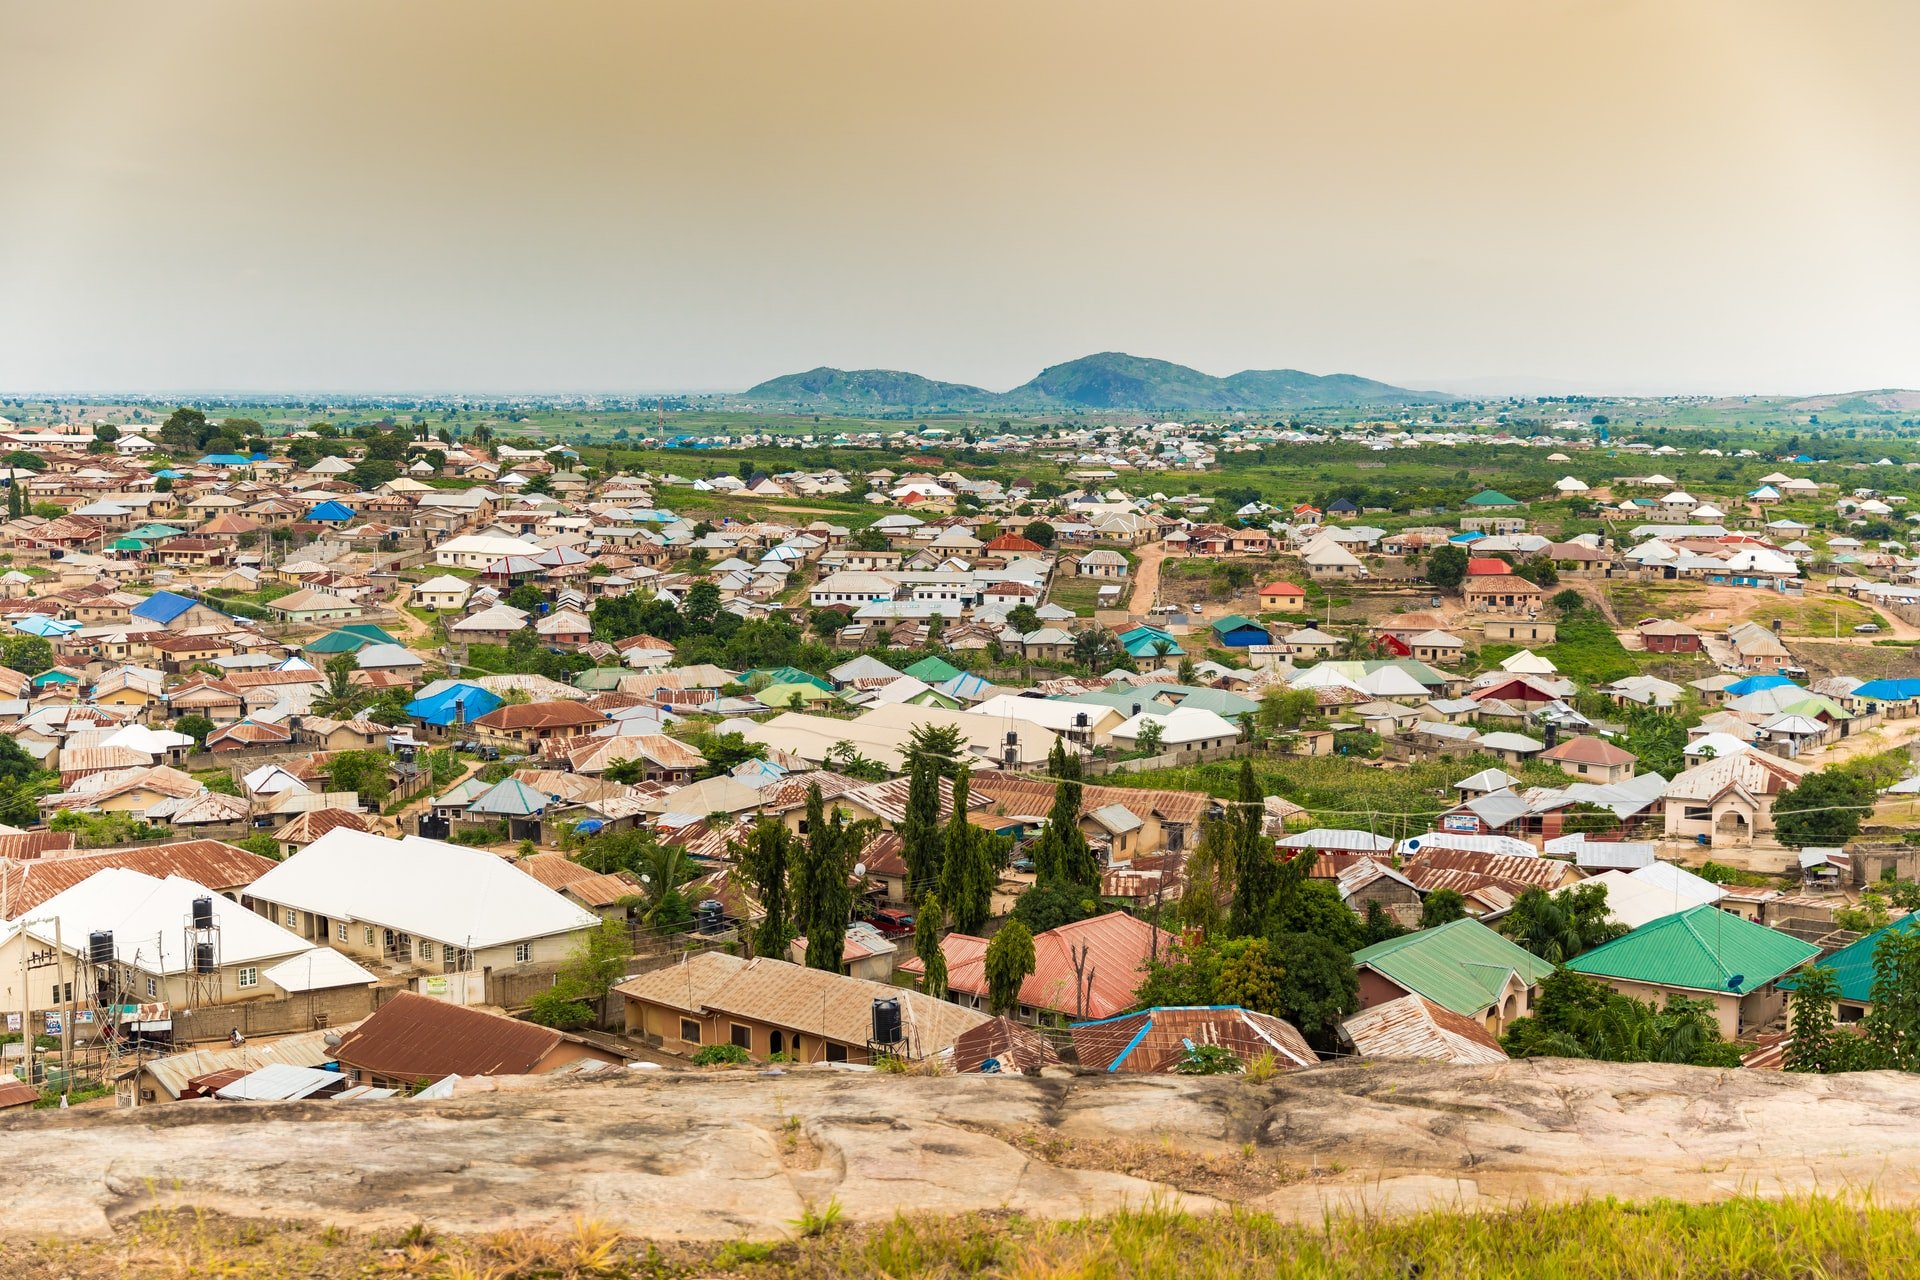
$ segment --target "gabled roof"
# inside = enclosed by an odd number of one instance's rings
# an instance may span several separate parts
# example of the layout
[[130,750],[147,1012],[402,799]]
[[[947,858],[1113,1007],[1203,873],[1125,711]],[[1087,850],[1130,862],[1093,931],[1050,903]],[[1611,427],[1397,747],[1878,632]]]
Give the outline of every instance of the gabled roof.
[[1820,953],[1817,946],[1704,904],[1656,920],[1568,961],[1567,968],[1587,975],[1711,992],[1753,992]]
[[1474,919],[1463,919],[1431,929],[1423,930],[1369,946],[1353,953],[1355,966],[1370,967],[1403,988],[1459,1014],[1474,1017],[1501,999],[1509,974],[1517,974],[1525,985],[1534,986],[1555,968]]
[[1483,1024],[1471,1017],[1457,1014],[1415,994],[1366,1008],[1345,1020],[1341,1031],[1359,1056],[1372,1059],[1402,1059],[1459,1064],[1474,1064],[1507,1061],[1507,1055]]
[[1172,1074],[1195,1045],[1216,1045],[1226,1048],[1243,1062],[1266,1052],[1280,1069],[1314,1066],[1319,1059],[1296,1028],[1278,1017],[1233,1006],[1157,1007],[1098,1021],[1074,1024],[1070,1029],[1081,1067],[1109,1072]]

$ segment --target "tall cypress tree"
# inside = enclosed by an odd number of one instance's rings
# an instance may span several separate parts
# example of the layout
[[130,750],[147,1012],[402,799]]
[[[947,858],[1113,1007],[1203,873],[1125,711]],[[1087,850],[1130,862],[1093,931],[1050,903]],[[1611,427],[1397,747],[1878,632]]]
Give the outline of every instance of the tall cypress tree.
[[969,772],[963,769],[953,783],[953,808],[946,831],[941,899],[951,914],[954,930],[976,935],[985,925],[991,914],[991,897],[996,877],[985,832],[967,820],[969,794]]
[[940,885],[944,846],[940,815],[940,774],[937,762],[931,759],[913,761],[906,810],[899,831],[903,843],[902,856],[906,865],[909,897],[917,904]]
[[792,936],[790,874],[799,875],[794,866],[794,840],[780,819],[768,817],[757,822],[744,847],[736,856],[742,872],[758,893],[765,915],[753,938],[753,950],[756,955],[783,958]]
[[1236,803],[1228,820],[1232,833],[1236,886],[1227,930],[1231,937],[1253,936],[1264,933],[1283,874],[1274,857],[1272,843],[1262,833],[1263,805],[1250,760],[1243,760]]
[[1082,801],[1081,766],[1077,755],[1067,750],[1063,742],[1057,741],[1049,755],[1049,775],[1055,779],[1056,789],[1046,828],[1032,849],[1037,885],[1070,891],[1096,888],[1100,879],[1098,863],[1079,826]]
[[838,972],[842,963],[846,928],[851,919],[852,893],[848,878],[851,869],[849,856],[853,842],[843,814],[837,809],[828,817],[818,783],[809,786],[806,805],[807,836],[795,868],[794,893],[795,924],[807,939],[806,967]]
[[941,944],[941,931],[944,924],[945,911],[937,894],[929,892],[920,903],[916,920],[915,953],[924,966],[922,988],[926,994],[944,999],[948,982],[948,969]]

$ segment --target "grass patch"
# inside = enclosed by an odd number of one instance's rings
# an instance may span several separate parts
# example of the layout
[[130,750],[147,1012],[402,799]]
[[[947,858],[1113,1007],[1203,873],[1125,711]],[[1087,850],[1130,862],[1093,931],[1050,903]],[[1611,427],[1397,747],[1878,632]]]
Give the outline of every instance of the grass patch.
[[[1058,571],[1048,593],[1048,601],[1083,616],[1090,615],[1098,605],[1098,592],[1100,587],[1114,580],[1069,575],[1064,570]],[[1130,597],[1131,580],[1119,581],[1121,592],[1117,607],[1124,607]]]
[[[1613,629],[1596,609],[1585,608],[1559,620],[1555,644],[1533,647],[1534,652],[1552,661],[1560,673],[1584,687],[1611,682],[1636,673],[1639,669],[1636,656],[1625,650]],[[1479,665],[1491,669],[1524,646],[1488,643],[1479,650]]]
[[1779,1280],[1815,1276],[1838,1280],[1895,1275],[1920,1242],[1920,1216],[1913,1210],[1850,1197],[1809,1196],[1773,1201],[1746,1196],[1712,1204],[1599,1200],[1480,1215],[1442,1210],[1393,1218],[1351,1215],[1295,1224],[1241,1208],[1204,1216],[1156,1204],[1100,1217],[1050,1223],[1008,1213],[899,1217],[876,1227],[803,1224],[784,1240],[689,1244],[634,1239],[590,1218],[550,1230],[506,1229],[472,1237],[451,1236],[419,1224],[401,1231],[353,1232],[304,1224],[235,1220],[199,1212],[143,1213],[109,1241],[54,1239],[16,1246],[14,1273],[100,1280],[111,1277],[214,1275],[246,1280],[292,1275],[428,1277],[477,1276],[667,1277],[723,1274],[747,1278],[1013,1276],[1091,1280],[1178,1276],[1186,1280],[1236,1280],[1248,1276],[1325,1280],[1421,1277],[1660,1277],[1664,1280]]
[[1858,601],[1838,596],[1770,598],[1747,613],[1748,619],[1763,626],[1769,626],[1778,619],[1785,635],[1833,638],[1850,636],[1855,625],[1872,624],[1885,629],[1888,624],[1884,616]]

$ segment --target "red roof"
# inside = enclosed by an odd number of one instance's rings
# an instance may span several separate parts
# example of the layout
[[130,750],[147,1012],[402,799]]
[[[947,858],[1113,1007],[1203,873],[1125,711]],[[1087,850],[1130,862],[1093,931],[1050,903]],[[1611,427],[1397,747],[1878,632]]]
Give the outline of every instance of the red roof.
[[[1020,986],[1021,1004],[1056,1011],[1077,1018],[1106,1018],[1131,1008],[1158,934],[1159,951],[1165,955],[1176,937],[1122,912],[1112,912],[1041,933],[1034,938],[1036,969]],[[948,988],[970,994],[986,995],[985,958],[987,939],[955,933],[941,941],[949,968]],[[1083,1003],[1076,998],[1075,948],[1086,948],[1086,969],[1091,986]],[[914,958],[899,966],[907,972],[920,973],[920,962]]]
[[984,549],[990,551],[1043,552],[1046,550],[1041,545],[1020,535],[1008,533],[1000,535],[985,544]]
[[1473,575],[1499,575],[1511,572],[1512,566],[1502,559],[1490,557],[1470,557],[1468,563],[1468,574]]
[[1306,594],[1302,587],[1287,581],[1277,581],[1261,588],[1259,594],[1263,596],[1302,596]]

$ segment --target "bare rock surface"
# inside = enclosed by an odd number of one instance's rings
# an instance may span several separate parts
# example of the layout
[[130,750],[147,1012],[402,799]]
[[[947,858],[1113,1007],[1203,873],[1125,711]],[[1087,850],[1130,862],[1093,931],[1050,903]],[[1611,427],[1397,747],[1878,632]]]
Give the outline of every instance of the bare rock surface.
[[1886,1202],[1920,1203],[1920,1078],[1884,1073],[1826,1078],[1643,1065],[1540,1060],[1477,1068],[1354,1063],[1252,1085],[1234,1078],[918,1078],[847,1072],[637,1074],[616,1080],[513,1081],[437,1103],[182,1103],[122,1112],[36,1112],[0,1121],[9,1167],[0,1231],[19,1237],[102,1231],[145,1208],[188,1205],[245,1218],[312,1220],[369,1229],[423,1222],[451,1233],[556,1225],[582,1214],[644,1237],[687,1241],[779,1236],[806,1210],[837,1200],[848,1221],[881,1221],[897,1213],[1013,1209],[1037,1215],[1078,1216],[1159,1199],[1205,1210],[1230,1199],[1306,1221],[1327,1212],[1478,1208],[1596,1196],[1693,1199],[1869,1187]]

